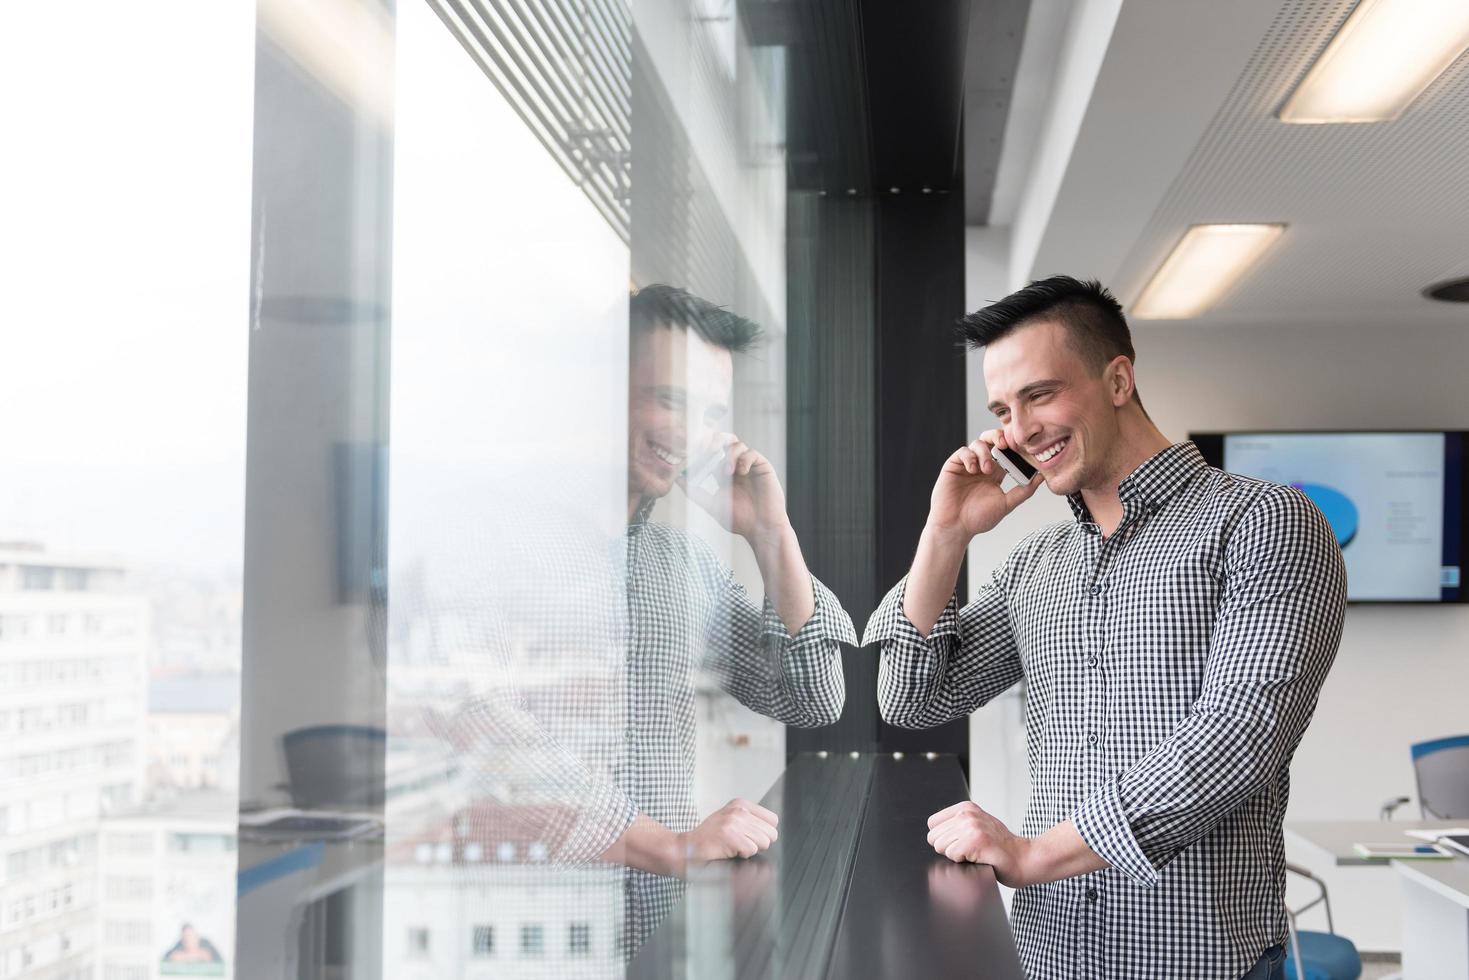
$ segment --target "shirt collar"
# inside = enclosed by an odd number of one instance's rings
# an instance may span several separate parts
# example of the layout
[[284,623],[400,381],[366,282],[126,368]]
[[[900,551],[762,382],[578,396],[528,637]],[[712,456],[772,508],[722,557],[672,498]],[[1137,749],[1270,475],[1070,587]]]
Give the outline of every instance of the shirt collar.
[[650,496],[643,498],[633,516],[629,521],[629,526],[644,524],[648,521],[652,511],[659,498]]
[[[1195,476],[1208,465],[1195,445],[1190,440],[1174,444],[1150,457],[1119,483],[1118,494],[1124,510],[1124,521],[1160,508]],[[1075,518],[1080,523],[1091,523],[1093,519],[1079,492],[1066,497]]]

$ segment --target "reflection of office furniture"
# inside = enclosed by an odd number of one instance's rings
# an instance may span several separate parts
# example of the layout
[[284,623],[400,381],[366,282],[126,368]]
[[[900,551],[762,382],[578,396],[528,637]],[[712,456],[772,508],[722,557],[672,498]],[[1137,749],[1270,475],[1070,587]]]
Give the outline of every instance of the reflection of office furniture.
[[[1350,940],[1335,934],[1328,891],[1325,882],[1305,868],[1297,865],[1287,864],[1287,870],[1314,883],[1318,890],[1317,896],[1305,904],[1295,909],[1287,908],[1290,941],[1287,950],[1285,975],[1292,980],[1355,980],[1361,975],[1362,963],[1356,948]],[[1324,909],[1328,931],[1298,930],[1296,926],[1298,916],[1320,904]]]
[[317,980],[328,977],[381,975],[382,881],[383,843],[381,837],[343,841],[269,844],[240,840],[237,886],[236,977],[278,977],[290,980]]
[[1460,735],[1412,744],[1411,749],[1421,810],[1424,819],[1455,820],[1469,820],[1469,735]]
[[343,809],[378,808],[382,807],[386,737],[383,729],[369,726],[338,724],[303,728],[287,733],[282,740],[293,806],[303,809]]
[[993,872],[988,866],[953,863],[932,852],[922,831],[928,815],[968,795],[962,771],[953,757],[800,755],[761,802],[780,815],[780,837],[768,852],[747,861],[718,862],[691,876],[686,896],[629,965],[628,978],[697,976],[696,964],[716,964],[718,976],[795,978],[973,976],[977,969],[998,980],[1023,976]]
[[1384,802],[1379,813],[1379,820],[1383,821],[1387,821],[1391,820],[1395,811],[1400,807],[1410,802],[1412,798],[1405,796],[1398,796]]

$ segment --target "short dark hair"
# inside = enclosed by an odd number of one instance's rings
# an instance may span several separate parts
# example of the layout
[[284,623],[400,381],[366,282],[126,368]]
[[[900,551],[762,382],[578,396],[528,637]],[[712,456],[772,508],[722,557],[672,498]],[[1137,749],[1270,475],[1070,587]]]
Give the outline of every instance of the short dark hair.
[[1081,281],[1069,276],[1054,276],[1033,282],[999,301],[961,318],[958,322],[959,331],[972,350],[988,346],[1020,326],[1042,319],[1054,319],[1064,324],[1073,347],[1098,374],[1119,354],[1136,363],[1136,357],[1129,329],[1120,304],[1113,295],[1096,280]]
[[665,325],[692,330],[708,343],[737,353],[749,350],[758,344],[762,335],[761,327],[756,323],[680,288],[664,284],[649,284],[636,291],[630,298],[630,326],[634,332],[650,330],[656,326]]

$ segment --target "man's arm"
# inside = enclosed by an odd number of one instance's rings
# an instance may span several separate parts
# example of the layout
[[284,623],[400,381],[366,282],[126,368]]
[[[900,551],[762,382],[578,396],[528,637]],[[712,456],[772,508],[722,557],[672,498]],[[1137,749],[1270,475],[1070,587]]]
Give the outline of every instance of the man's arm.
[[923,530],[906,583],[902,607],[905,616],[922,638],[927,637],[953,596],[971,537],[962,530],[940,528],[929,522]]
[[991,458],[991,447],[1008,445],[1002,430],[988,430],[967,446],[959,448],[945,461],[931,493],[930,509],[907,581],[903,609],[908,621],[926,638],[953,595],[969,543],[976,536],[992,529],[1012,510],[1031,497],[1042,481],[1037,472],[1028,483],[1003,492],[1004,470]]
[[778,815],[758,804],[737,797],[690,831],[677,833],[642,813],[600,857],[604,861],[620,864],[667,876],[683,877],[690,866],[696,867],[718,860],[750,857],[769,848],[777,838]]
[[922,635],[904,612],[907,577],[893,587],[869,620],[864,632],[863,646],[880,644],[878,699],[881,717],[891,725],[913,729],[931,728],[964,717],[1014,685],[1023,675],[1022,662],[1010,623],[1004,583],[1010,561],[979,588],[976,598],[961,610],[952,589],[927,636]]
[[909,574],[892,589],[867,624],[862,645],[881,644],[878,697],[883,719],[902,728],[928,728],[965,716],[1015,683],[1022,675],[1019,654],[1009,622],[1004,581],[1015,552],[961,612],[954,593],[969,541],[995,526],[1039,487],[1040,478],[1003,492],[1004,473],[989,455],[991,446],[1004,444],[1003,432],[991,430],[946,458],[931,494],[930,509]]
[[692,557],[711,598],[710,616],[704,627],[707,646],[704,662],[725,689],[751,710],[789,725],[812,728],[836,722],[843,710],[845,695],[839,645],[857,642],[851,620],[834,595],[811,576],[786,511],[783,491],[769,460],[727,432],[723,476],[716,491],[682,484],[689,498],[716,518],[725,529],[747,540],[755,556],[766,592],[763,607],[754,605],[733,575],[701,542]]
[[810,573],[804,560],[798,539],[788,520],[783,513],[777,526],[757,529],[747,538],[755,556],[763,582],[767,600],[771,603],[789,635],[796,636],[810,619],[815,610],[815,594]]
[[1089,847],[1070,820],[1063,821],[1038,837],[1028,838],[1011,833],[1005,825],[972,802],[964,801],[929,817],[928,843],[939,853],[956,862],[991,864],[1000,883],[1016,888],[1073,877],[1103,869],[1108,863]]
[[1344,562],[1331,530],[1315,507],[1297,490],[1279,486],[1263,493],[1233,532],[1226,550],[1224,588],[1201,693],[1185,721],[1127,771],[1102,785],[1071,817],[1077,830],[1093,851],[1142,885],[1155,885],[1158,870],[1286,769],[1314,711],[1320,689],[1336,653],[1343,625],[1346,585]]
[[791,634],[772,594],[795,588],[766,576],[767,595],[763,605],[756,605],[732,573],[699,541],[692,556],[711,595],[709,617],[704,627],[706,650],[703,665],[726,691],[754,712],[792,726],[813,728],[833,723],[841,716],[846,695],[841,664],[841,644],[857,644],[852,621],[833,594],[800,565],[799,573],[812,599],[812,610],[799,629]]

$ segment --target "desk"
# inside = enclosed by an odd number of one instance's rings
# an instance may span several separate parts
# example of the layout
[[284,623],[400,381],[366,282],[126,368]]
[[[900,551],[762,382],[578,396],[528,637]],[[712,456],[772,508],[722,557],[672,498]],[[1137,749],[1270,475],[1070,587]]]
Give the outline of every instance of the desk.
[[992,870],[987,866],[953,863],[934,853],[925,840],[927,816],[969,795],[962,771],[954,757],[805,755],[796,759],[761,802],[781,815],[779,840],[768,852],[747,861],[717,863],[691,876],[686,897],[637,954],[627,977],[654,980],[705,976],[813,978],[955,976],[1022,980],[1023,974]]
[[1406,836],[1405,831],[1435,829],[1441,830],[1464,826],[1464,821],[1406,821],[1292,821],[1284,824],[1285,833],[1327,855],[1337,866],[1380,866],[1388,864],[1388,859],[1363,857],[1354,850],[1355,843],[1410,843],[1413,839]]
[[[326,976],[328,963],[354,966],[356,976],[380,976],[383,840],[375,838],[346,841],[305,841],[287,844],[266,844],[242,839],[239,844],[239,861],[235,976],[239,978],[266,977],[293,978]],[[329,928],[348,937],[343,941],[328,937]]]
[[[1402,833],[1408,829],[1441,830],[1464,826],[1464,821],[1294,821],[1285,824],[1286,835],[1339,866],[1389,868],[1398,880],[1392,893],[1384,890],[1389,883],[1384,880],[1375,894],[1380,906],[1387,907],[1401,894],[1401,932],[1398,943],[1402,951],[1404,980],[1469,980],[1469,857],[1450,861],[1390,861],[1364,858],[1353,850],[1355,842],[1381,843],[1413,840]],[[1342,932],[1360,943],[1348,928]],[[1380,875],[1384,872],[1362,872],[1369,875]]]
[[1451,862],[1393,861],[1392,866],[1398,872],[1402,886],[1404,920],[1403,937],[1403,973],[1405,980],[1469,980],[1469,858],[1459,857]]

